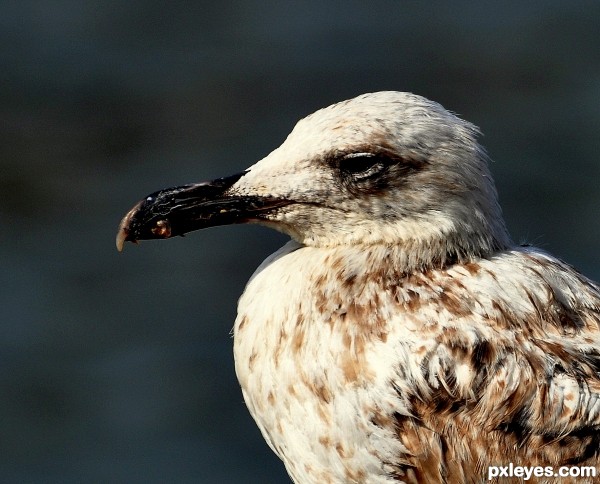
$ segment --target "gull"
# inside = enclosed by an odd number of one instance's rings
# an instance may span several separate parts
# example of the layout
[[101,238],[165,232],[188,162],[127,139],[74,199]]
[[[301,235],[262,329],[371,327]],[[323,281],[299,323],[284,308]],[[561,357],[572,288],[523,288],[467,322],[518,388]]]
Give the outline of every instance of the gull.
[[[600,287],[563,262],[536,247],[514,245],[505,227],[486,153],[477,140],[479,129],[432,101],[414,94],[388,91],[365,94],[318,111],[299,121],[282,145],[239,175],[161,190],[144,198],[125,215],[118,230],[117,247],[121,251],[126,241],[169,238],[207,227],[237,223],[258,223],[288,234],[292,239],[262,263],[250,279],[240,300],[233,330],[236,373],[248,408],[271,449],[280,457],[295,483],[481,482],[505,476],[517,466],[541,469],[542,482],[560,482],[560,466],[591,466],[591,471],[600,470]],[[592,482],[594,477],[580,477],[579,482]]]

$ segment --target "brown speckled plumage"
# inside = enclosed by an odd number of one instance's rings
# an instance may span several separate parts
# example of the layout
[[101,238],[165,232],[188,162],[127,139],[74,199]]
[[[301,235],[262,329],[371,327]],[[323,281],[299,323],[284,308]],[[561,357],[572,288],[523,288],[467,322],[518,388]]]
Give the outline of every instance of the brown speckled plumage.
[[[387,482],[466,483],[487,481],[489,466],[593,466],[600,472],[600,288],[566,264],[535,248],[514,246],[506,231],[484,152],[476,141],[477,129],[430,101],[407,93],[384,92],[364,95],[319,111],[299,122],[282,146],[228,184],[218,181],[227,222],[206,222],[215,203],[193,202],[204,211],[190,228],[181,229],[180,204],[166,213],[161,191],[136,206],[122,222],[117,243],[140,238],[162,238],[205,226],[236,222],[258,222],[288,233],[294,239],[264,262],[254,274],[240,300],[234,335],[236,370],[246,403],[269,445],[283,461],[296,483],[382,483]],[[533,477],[527,482],[563,482],[553,477]],[[165,191],[169,196],[190,190],[185,187]],[[238,207],[243,202],[251,207],[245,212]],[[594,482],[594,478],[580,478],[576,482]],[[160,199],[160,218],[154,214]]]

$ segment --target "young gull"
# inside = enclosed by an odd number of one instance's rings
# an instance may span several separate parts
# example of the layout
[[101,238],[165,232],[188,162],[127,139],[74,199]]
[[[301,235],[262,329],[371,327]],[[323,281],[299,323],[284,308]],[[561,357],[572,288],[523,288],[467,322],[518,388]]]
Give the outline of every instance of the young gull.
[[[283,461],[291,478],[297,483],[478,482],[508,476],[519,465],[532,475],[554,482],[561,466],[600,466],[600,287],[565,263],[534,247],[514,245],[507,232],[484,151],[477,141],[478,129],[434,102],[410,93],[377,91],[321,109],[299,122],[281,146],[239,175],[157,191],[143,199],[122,220],[116,240],[120,251],[125,241],[167,238],[210,226],[237,223],[259,223],[287,233],[293,240],[263,262],[250,280],[240,300],[234,328],[235,367],[246,404],[270,447]],[[592,476],[577,482],[593,482]]]

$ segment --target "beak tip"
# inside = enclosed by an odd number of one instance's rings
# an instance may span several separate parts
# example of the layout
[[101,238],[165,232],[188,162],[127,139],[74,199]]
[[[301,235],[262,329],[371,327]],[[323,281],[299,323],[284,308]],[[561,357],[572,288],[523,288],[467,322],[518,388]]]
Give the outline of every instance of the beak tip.
[[120,228],[117,234],[116,239],[116,247],[118,251],[118,252],[122,252],[123,250],[127,235],[126,230],[122,228]]
[[130,225],[131,221],[134,216],[138,211],[140,207],[143,202],[141,201],[134,206],[123,218],[120,222],[116,238],[116,247],[118,252],[122,252],[124,247],[125,242],[129,240],[133,242],[136,240],[128,239],[130,232]]

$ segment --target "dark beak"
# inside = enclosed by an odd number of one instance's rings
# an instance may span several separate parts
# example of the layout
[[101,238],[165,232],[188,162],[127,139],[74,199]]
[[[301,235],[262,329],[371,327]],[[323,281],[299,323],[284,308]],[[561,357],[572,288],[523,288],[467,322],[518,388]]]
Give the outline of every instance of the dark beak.
[[192,231],[214,226],[246,222],[258,220],[266,214],[291,202],[279,199],[259,196],[241,196],[229,193],[230,189],[246,172],[208,182],[169,188],[150,194],[132,208],[121,221],[116,238],[117,249],[121,251],[126,241],[135,242],[148,239],[164,239],[185,234]]

